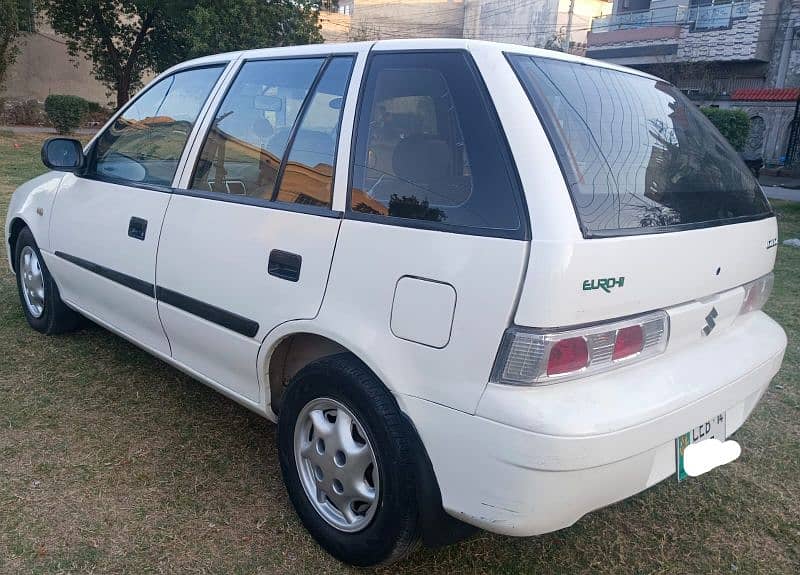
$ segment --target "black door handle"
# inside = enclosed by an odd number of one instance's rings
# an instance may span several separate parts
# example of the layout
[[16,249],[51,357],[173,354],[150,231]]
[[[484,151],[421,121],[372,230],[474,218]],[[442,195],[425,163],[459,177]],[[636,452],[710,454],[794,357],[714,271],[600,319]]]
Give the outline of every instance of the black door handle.
[[128,236],[135,239],[141,240],[143,241],[145,239],[147,227],[147,221],[141,218],[135,217],[131,217],[129,224],[128,231]]
[[302,257],[300,255],[280,250],[271,250],[268,263],[268,273],[273,276],[290,281],[295,282],[299,280],[302,261]]

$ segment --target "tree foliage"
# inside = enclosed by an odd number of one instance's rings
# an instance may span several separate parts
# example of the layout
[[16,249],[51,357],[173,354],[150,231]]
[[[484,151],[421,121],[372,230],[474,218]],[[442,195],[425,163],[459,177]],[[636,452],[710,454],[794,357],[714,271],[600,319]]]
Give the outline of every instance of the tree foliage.
[[196,57],[221,52],[262,47],[283,46],[322,42],[318,20],[320,1],[305,1],[285,0],[275,1],[253,0],[214,0],[198,3],[187,15],[182,27],[184,57]]
[[17,40],[19,33],[18,10],[18,0],[0,0],[0,89],[2,89],[6,76],[18,53]]
[[84,53],[92,63],[94,76],[116,94],[117,106],[122,106],[139,86],[146,71],[160,72],[185,59],[224,51],[315,42],[321,42],[318,21],[319,1],[300,0],[40,0],[41,8],[54,30],[66,37],[70,53],[75,59]]
[[77,96],[67,95],[54,95],[50,94],[45,100],[45,111],[48,118],[59,134],[68,134],[73,132],[80,126],[83,116],[89,111],[89,103],[84,99]]
[[700,109],[711,121],[736,150],[741,151],[745,145],[750,129],[750,121],[746,112],[742,110],[736,110],[711,107],[704,107]]

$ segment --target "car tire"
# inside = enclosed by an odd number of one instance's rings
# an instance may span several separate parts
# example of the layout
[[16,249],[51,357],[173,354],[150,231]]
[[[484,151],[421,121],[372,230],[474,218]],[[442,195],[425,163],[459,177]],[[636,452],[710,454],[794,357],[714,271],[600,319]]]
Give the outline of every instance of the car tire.
[[80,316],[65,305],[60,296],[58,288],[47,268],[41,253],[29,228],[25,227],[21,231],[16,240],[14,253],[17,285],[20,301],[28,324],[36,331],[49,335],[64,333],[74,330],[79,324]]
[[[420,540],[418,504],[416,494],[413,431],[401,412],[394,397],[371,371],[352,354],[339,354],[316,361],[303,368],[292,380],[282,400],[278,428],[279,457],[284,480],[291,500],[304,526],[324,549],[342,562],[357,566],[369,566],[394,562],[411,552]],[[356,500],[364,493],[375,495],[371,503]],[[339,448],[357,455],[338,458]],[[372,454],[372,470],[361,471]],[[319,440],[328,438],[327,445],[320,446]],[[316,487],[317,501],[311,500]],[[304,456],[303,445],[311,455]],[[360,449],[369,450],[365,457]]]

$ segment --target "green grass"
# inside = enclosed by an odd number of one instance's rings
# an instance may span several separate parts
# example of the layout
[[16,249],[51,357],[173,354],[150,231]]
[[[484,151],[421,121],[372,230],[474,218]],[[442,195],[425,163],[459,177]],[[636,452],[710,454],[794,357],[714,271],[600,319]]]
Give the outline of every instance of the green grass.
[[[11,274],[0,270],[0,573],[323,573],[352,572],[321,551],[298,522],[281,482],[272,425],[102,329],[93,327],[68,336],[44,337],[30,330],[23,319]],[[800,567],[800,316],[800,249],[779,246],[775,288],[767,311],[782,323],[790,337],[783,368],[737,437],[745,452],[735,463],[679,485],[669,480],[633,498],[586,516],[571,528],[536,538],[514,539],[484,533],[450,548],[421,551],[401,564],[382,570],[387,573],[739,573],[799,573]],[[43,171],[38,158],[42,136],[0,136],[0,218],[14,186]],[[774,202],[780,218],[780,239],[800,236],[800,204]]]

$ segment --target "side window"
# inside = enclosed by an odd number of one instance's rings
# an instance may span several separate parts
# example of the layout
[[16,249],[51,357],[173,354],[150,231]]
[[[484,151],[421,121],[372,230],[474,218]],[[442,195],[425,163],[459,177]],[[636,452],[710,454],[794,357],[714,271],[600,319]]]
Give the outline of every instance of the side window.
[[324,71],[307,108],[304,112],[290,149],[276,198],[278,201],[330,207],[332,200],[333,173],[335,162],[336,144],[338,139],[345,94],[353,64],[353,57],[338,57],[332,59]]
[[518,202],[519,192],[499,125],[465,53],[458,52],[376,54],[371,58],[359,113],[354,157],[350,209],[355,212],[413,220],[424,220],[446,226],[512,231],[521,229]]
[[271,199],[283,155],[287,147],[292,128],[313,82],[326,58],[250,61],[243,65],[222,103],[201,151],[190,187],[197,190],[241,195],[265,199]]
[[93,151],[89,174],[109,179],[170,186],[189,135],[206,100],[222,72],[225,66],[217,66],[187,70],[170,75],[147,88],[114,122],[98,139]]

